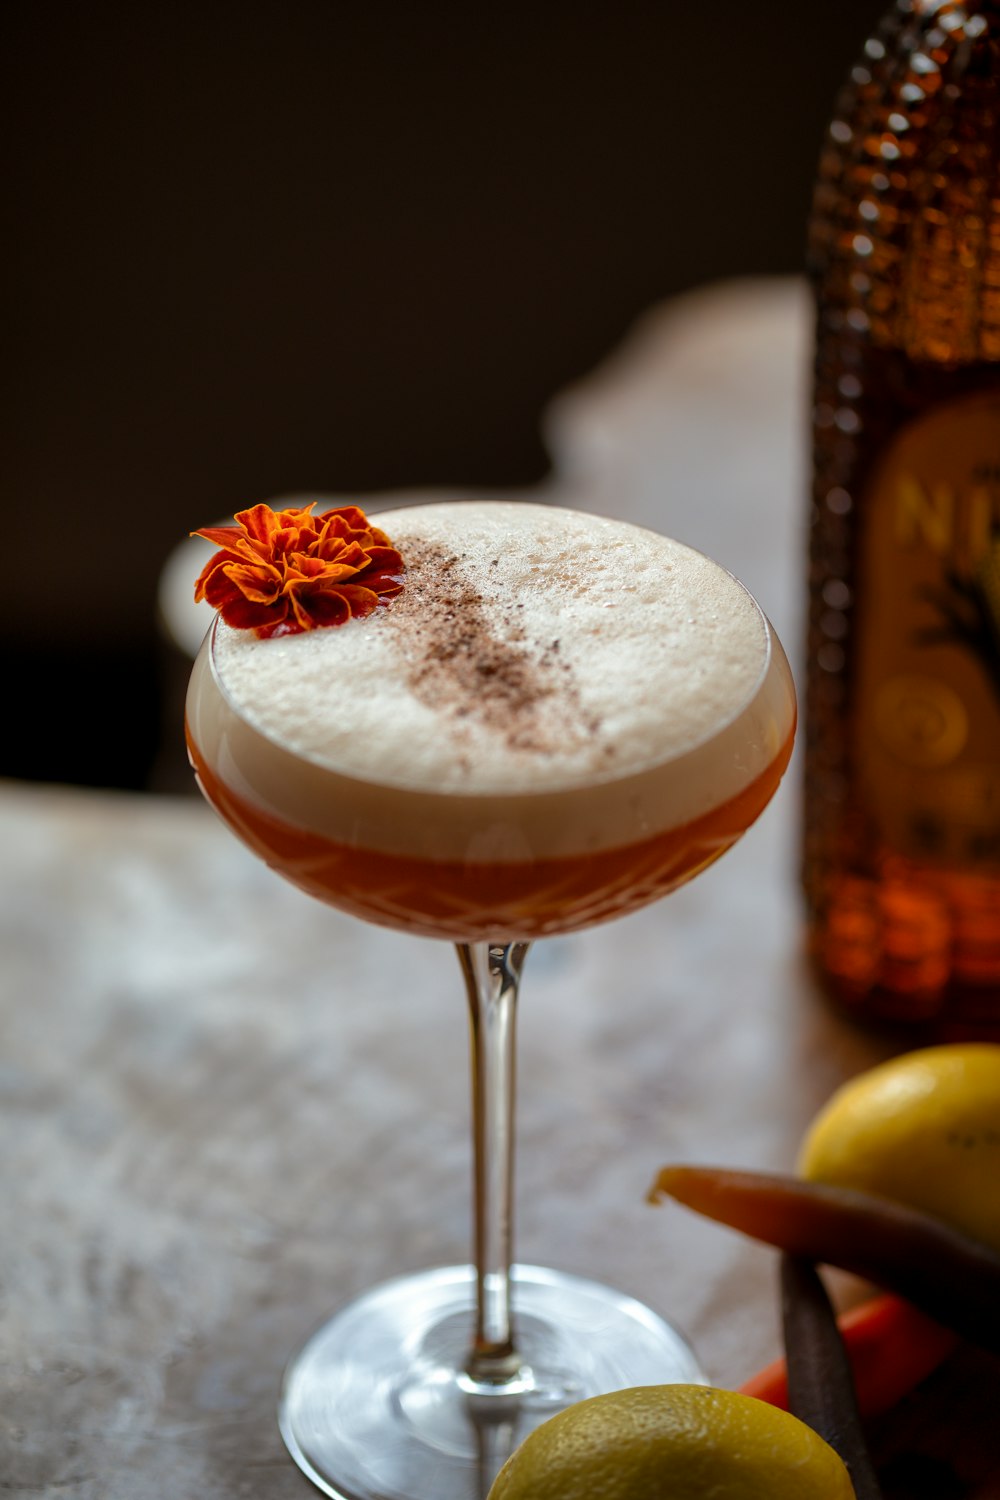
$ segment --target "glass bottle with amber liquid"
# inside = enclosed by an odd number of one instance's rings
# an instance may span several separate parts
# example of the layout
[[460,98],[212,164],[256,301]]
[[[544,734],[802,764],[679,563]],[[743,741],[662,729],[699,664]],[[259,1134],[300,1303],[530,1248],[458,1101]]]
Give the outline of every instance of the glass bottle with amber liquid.
[[1000,1033],[1000,0],[897,0],[848,78],[823,149],[810,229],[810,263],[817,308],[806,740],[805,878],[812,954],[829,989],[860,1016],[916,1023],[940,1034]]

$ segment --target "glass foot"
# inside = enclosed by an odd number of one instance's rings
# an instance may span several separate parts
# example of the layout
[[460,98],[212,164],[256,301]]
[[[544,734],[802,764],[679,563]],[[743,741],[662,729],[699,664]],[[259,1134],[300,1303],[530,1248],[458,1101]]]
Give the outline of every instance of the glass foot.
[[484,1394],[461,1376],[474,1320],[475,1272],[466,1266],[429,1271],[383,1283],[347,1306],[313,1336],[286,1371],[279,1413],[280,1429],[290,1452],[305,1474],[332,1500],[484,1500],[501,1464],[534,1427],[561,1409],[586,1397],[629,1386],[705,1380],[689,1347],[669,1324],[638,1302],[603,1285],[536,1267],[518,1266],[513,1269],[515,1329],[524,1364],[518,1379],[500,1393]]

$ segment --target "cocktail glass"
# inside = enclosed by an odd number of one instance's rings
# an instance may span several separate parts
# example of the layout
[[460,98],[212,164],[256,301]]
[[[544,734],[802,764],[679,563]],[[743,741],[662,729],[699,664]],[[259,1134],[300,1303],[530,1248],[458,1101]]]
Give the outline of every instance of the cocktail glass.
[[[572,536],[597,528],[599,551],[629,544],[639,558],[652,543],[674,550],[653,562],[672,575],[695,569],[673,608],[688,611],[677,648],[693,699],[711,703],[695,732],[623,772],[608,745],[590,768],[533,790],[517,784],[472,793],[419,778],[410,785],[342,768],[288,741],[278,720],[265,725],[234,695],[220,653],[228,638],[218,619],[208,633],[192,674],[187,707],[188,750],[203,792],[231,829],[281,874],[314,896],[370,921],[456,944],[471,1019],[475,1207],[473,1264],[403,1275],[364,1294],[322,1327],[288,1366],[280,1404],[280,1429],[295,1460],[320,1489],[337,1500],[482,1500],[503,1460],[535,1425],[577,1399],[626,1386],[703,1378],[693,1354],[674,1327],[633,1299],[600,1284],[512,1261],[515,1025],[519,980],[530,941],[628,913],[666,894],[714,861],[741,836],[769,801],[789,760],[795,720],[794,694],[785,655],[764,616],[733,578],[699,555],[631,528],[545,507],[451,503],[377,517],[404,555],[441,533],[441,517],[459,542],[486,528],[489,552],[511,527],[503,571],[533,578],[557,536],[570,532],[569,557],[557,562],[561,588],[573,566]],[[426,651],[428,662],[449,663],[469,701],[447,711],[468,716],[500,666],[476,660],[475,631],[457,655],[448,635],[452,613],[427,596],[437,628]],[[553,672],[560,640],[531,644],[520,625],[498,626],[519,603],[501,592],[484,606],[481,584],[500,556],[483,564],[475,588],[458,594],[480,618],[495,621],[518,674],[535,647]],[[734,669],[712,645],[726,603],[738,606],[750,643],[748,672]],[[583,624],[565,618],[564,631],[620,628],[610,613],[629,586],[616,577],[607,598],[594,599],[591,579]],[[430,551],[449,590],[467,552],[446,556],[439,545]],[[361,638],[333,629],[313,632],[340,651]],[[407,607],[418,634],[426,622],[419,601]],[[289,644],[266,640],[254,650],[287,650]],[[394,627],[405,620],[399,602],[389,605]],[[631,676],[643,682],[642,642]],[[636,690],[623,666],[622,694]],[[621,655],[636,657],[634,632]],[[664,735],[674,706],[662,704]]]

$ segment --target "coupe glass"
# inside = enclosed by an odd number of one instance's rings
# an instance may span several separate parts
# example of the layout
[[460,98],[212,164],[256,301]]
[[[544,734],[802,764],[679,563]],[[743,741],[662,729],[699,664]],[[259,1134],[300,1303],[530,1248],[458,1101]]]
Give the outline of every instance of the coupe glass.
[[[474,1263],[400,1276],[360,1296],[318,1331],[288,1366],[280,1402],[279,1425],[292,1456],[315,1484],[335,1500],[482,1500],[507,1455],[538,1423],[578,1399],[628,1386],[703,1379],[692,1351],[674,1328],[642,1304],[604,1285],[512,1260],[515,1026],[519,981],[530,941],[633,911],[690,879],[734,843],[768,803],[788,762],[795,721],[794,695],[786,659],[768,623],[752,606],[766,641],[760,673],[716,713],[712,728],[694,747],[655,765],[656,795],[681,799],[693,777],[702,785],[721,769],[753,761],[755,773],[705,812],[646,839],[564,859],[403,858],[365,847],[363,832],[347,849],[310,824],[309,806],[340,799],[358,809],[358,827],[385,788],[319,766],[253,725],[224,685],[217,661],[218,622],[210,629],[194,667],[187,705],[188,748],[202,791],[227,824],[272,867],[308,892],[363,919],[456,943],[471,1023],[474,1202]],[[585,831],[597,800],[594,783],[470,801],[469,852],[516,808],[520,823],[556,821]],[[406,813],[433,828],[444,798],[453,814],[455,792],[424,790],[409,797]],[[300,783],[299,814],[276,816],[265,788]],[[604,778],[597,790],[641,798],[649,780]]]

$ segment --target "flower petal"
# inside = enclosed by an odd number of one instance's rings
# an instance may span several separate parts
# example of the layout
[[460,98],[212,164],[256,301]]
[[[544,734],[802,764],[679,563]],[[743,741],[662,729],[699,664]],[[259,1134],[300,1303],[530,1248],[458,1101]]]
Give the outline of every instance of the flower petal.
[[325,562],[337,563],[355,572],[362,570],[371,564],[368,551],[355,538],[344,538],[337,535],[329,535],[319,540],[315,548],[315,555]]
[[225,610],[227,603],[241,592],[232,582],[228,575],[226,563],[224,561],[210,571],[206,578],[200,596],[214,608]]
[[226,623],[236,628],[254,629],[260,635],[262,628],[280,624],[286,617],[287,611],[283,599],[270,606],[254,602],[237,593],[223,615]]
[[211,527],[201,528],[190,533],[191,536],[201,537],[223,548],[229,548],[244,538],[244,534],[241,528],[237,526],[226,526],[222,527]]
[[366,515],[360,507],[349,505],[331,509],[321,514],[317,519],[322,526],[342,535],[352,532],[366,533],[370,531],[370,524]]
[[[378,595],[369,589],[356,585],[349,584],[339,586],[336,591],[337,596],[343,599],[349,607],[352,615],[360,618],[372,613],[378,604]],[[318,597],[325,601],[328,596],[325,592]]]
[[235,519],[252,541],[262,546],[268,546],[275,532],[280,529],[282,513],[276,512],[268,505],[261,503],[249,509],[237,513]]
[[272,604],[281,594],[281,579],[277,570],[269,565],[251,567],[241,564],[227,565],[224,571],[233,584],[247,599],[264,604]]
[[[370,612],[377,602],[376,597],[363,590],[349,587],[311,593],[303,603],[307,608],[314,626],[323,627],[344,624],[351,616],[362,617]],[[371,605],[365,604],[362,595],[372,600]]]

